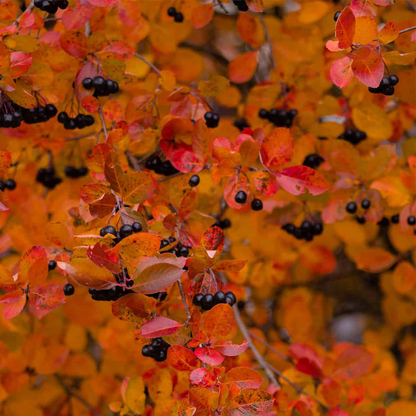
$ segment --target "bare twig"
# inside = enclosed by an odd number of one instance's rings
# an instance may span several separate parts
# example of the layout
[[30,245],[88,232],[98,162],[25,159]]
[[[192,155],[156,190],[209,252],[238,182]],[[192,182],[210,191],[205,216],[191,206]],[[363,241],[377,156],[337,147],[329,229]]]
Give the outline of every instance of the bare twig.
[[411,9],[414,11],[416,11],[416,5],[410,0],[406,0],[406,1]]
[[268,42],[270,50],[271,60],[273,68],[276,69],[277,67],[273,51],[273,47],[272,43],[271,38],[264,20],[263,15],[262,13],[258,13],[259,18],[264,30],[267,42]]
[[146,63],[149,66],[160,76],[161,75],[161,71],[154,65],[152,63],[142,56],[136,53],[135,52],[134,56]]
[[185,326],[186,328],[189,324],[191,317],[190,311],[189,310],[184,292],[181,281],[179,279],[177,282],[181,295],[184,306],[187,316],[187,320],[185,324]]
[[103,129],[104,134],[106,141],[108,138],[108,132],[106,127],[102,110],[102,109],[101,105],[98,110],[101,122]]
[[404,29],[399,32],[399,34],[401,34],[411,31],[416,30],[416,26],[412,26],[414,27],[411,27]]
[[235,317],[238,325],[244,337],[247,341],[249,346],[253,353],[256,359],[266,373],[270,381],[278,388],[279,384],[276,378],[271,370],[269,365],[264,359],[255,346],[252,340],[251,340],[249,332],[242,319],[239,311],[237,305],[234,305],[233,308]]
[[94,132],[92,133],[88,133],[81,135],[68,138],[65,139],[66,142],[71,141],[76,141],[85,138],[94,136],[96,133]]
[[254,337],[255,338],[261,343],[266,346],[269,350],[277,355],[284,360],[289,362],[292,363],[291,359],[287,357],[274,348],[269,344],[256,335],[254,332],[250,331],[249,332],[250,336]]
[[89,403],[81,396],[74,392],[70,387],[65,384],[62,378],[59,374],[55,374],[55,376],[59,383],[63,388],[69,397],[73,397],[75,398],[85,406],[92,413],[96,416],[102,416],[99,412],[95,410],[93,406]]
[[140,170],[140,166],[136,158],[133,156],[129,150],[126,150],[125,153],[128,160],[131,165],[135,171],[139,171]]
[[157,180],[157,182],[163,182],[175,177],[183,175],[185,173],[179,172],[172,175],[168,176],[167,176],[163,178]]
[[[27,7],[25,11],[29,10],[30,11],[35,7],[34,2],[33,0],[28,7]],[[18,25],[19,22],[21,18],[24,13],[24,12],[12,23]]]
[[321,402],[315,397],[311,395],[304,390],[300,387],[298,386],[286,377],[278,370],[269,364],[267,362],[266,364],[271,371],[272,371],[294,388],[298,393],[303,394],[309,397],[315,401],[318,404],[323,407],[326,411],[330,411],[330,408]]
[[85,25],[85,36],[88,37],[90,36],[91,32],[90,26],[90,22],[88,21]]

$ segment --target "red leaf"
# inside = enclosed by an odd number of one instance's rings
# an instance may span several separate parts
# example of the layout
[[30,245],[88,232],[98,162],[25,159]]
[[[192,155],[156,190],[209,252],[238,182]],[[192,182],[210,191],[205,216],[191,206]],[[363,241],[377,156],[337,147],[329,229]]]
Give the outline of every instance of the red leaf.
[[20,265],[19,278],[22,282],[31,284],[32,285],[42,285],[46,281],[48,273],[48,264],[46,256],[46,252],[42,246],[34,246],[25,253],[22,258]]
[[60,40],[60,44],[63,50],[68,54],[75,57],[83,59],[87,57],[88,51],[88,41],[86,36],[82,33],[76,30],[71,30],[73,31],[68,31],[61,36]]
[[148,338],[156,338],[164,336],[173,334],[178,331],[181,326],[183,325],[171,319],[162,316],[158,316],[150,321],[143,325],[141,329],[141,336]]
[[384,65],[383,60],[381,56],[377,50],[372,50],[366,59],[354,59],[352,63],[352,69],[355,76],[364,84],[369,87],[377,88],[382,80],[384,72]]
[[12,52],[10,56],[10,73],[13,78],[18,78],[22,75],[26,73],[30,67],[32,63],[32,57],[29,53],[23,52]]
[[336,361],[335,366],[336,370],[334,371],[333,376],[339,378],[343,380],[351,380],[361,376],[365,374],[369,369],[373,359],[373,355],[364,348],[356,345],[352,345],[344,349]]
[[285,169],[278,173],[276,171],[276,179],[280,186],[293,195],[298,195],[303,193],[307,190],[313,195],[319,195],[329,189],[329,185],[325,178],[319,173],[313,169],[302,165],[300,166],[293,166]]
[[32,312],[36,314],[39,318],[43,316],[47,313],[63,304],[65,301],[65,296],[61,285],[53,284],[48,284],[50,285],[30,287],[29,303]]
[[354,78],[354,74],[351,66],[353,61],[346,55],[344,58],[336,60],[332,64],[330,71],[330,77],[333,83],[340,88],[347,86],[352,80]]
[[117,3],[118,0],[88,0],[92,5],[100,7],[106,7],[111,6]]
[[35,22],[35,15],[29,10],[25,10],[25,11],[20,17],[19,26],[23,27],[24,28],[30,28]]
[[264,165],[271,170],[274,170],[281,167],[292,160],[294,143],[292,134],[289,128],[274,128],[263,140],[260,151],[261,160]]
[[349,416],[350,414],[339,408],[334,408],[329,411],[328,416]]
[[3,314],[6,319],[11,319],[20,314],[24,307],[26,303],[26,296],[19,288],[19,290],[12,292],[7,293],[0,298],[0,303],[3,303]]
[[349,7],[345,7],[341,13],[336,23],[335,34],[339,41],[339,45],[338,45],[340,49],[346,49],[352,44],[355,32],[355,17],[352,11]]
[[83,27],[91,18],[94,12],[94,7],[87,5],[80,5],[73,8],[67,8],[62,16],[62,22],[67,30],[77,29]]
[[224,360],[225,357],[218,352],[214,349],[209,347],[200,347],[195,349],[195,355],[203,362],[212,366],[217,366],[221,364]]
[[297,360],[296,369],[297,370],[305,374],[307,374],[313,377],[318,377],[318,378],[322,376],[322,361],[317,354],[313,349],[306,345],[301,343],[292,344],[289,348],[290,355]]
[[[192,384],[197,385],[205,386],[206,387],[215,384],[217,378],[211,370],[202,367],[197,369],[193,370],[190,375],[190,380]],[[168,353],[169,355],[169,351],[168,349]]]
[[244,341],[241,345],[231,343],[233,342],[229,340],[225,342],[221,345],[215,345],[215,347],[222,355],[229,356],[237,356],[245,352],[248,346],[248,341]]
[[182,371],[192,371],[198,366],[198,362],[197,357],[191,350],[180,345],[172,345],[168,350],[168,361],[171,366],[177,370]]
[[222,251],[225,243],[225,239],[223,230],[216,226],[209,228],[203,235],[201,241],[201,245],[208,251]]
[[116,274],[120,273],[120,268],[117,257],[108,252],[104,251],[107,247],[103,244],[101,246],[99,242],[94,245],[93,249],[90,246],[87,250],[87,255],[90,260],[100,267],[104,267],[113,273]]

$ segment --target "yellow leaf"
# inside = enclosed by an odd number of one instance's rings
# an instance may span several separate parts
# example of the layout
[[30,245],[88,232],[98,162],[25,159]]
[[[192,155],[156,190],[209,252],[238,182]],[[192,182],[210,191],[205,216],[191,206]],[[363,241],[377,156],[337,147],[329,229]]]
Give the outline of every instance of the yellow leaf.
[[396,262],[396,257],[389,252],[381,248],[374,247],[363,250],[356,254],[355,259],[356,264],[358,269],[366,271],[372,273],[377,273],[386,270],[392,266]]
[[146,396],[144,392],[144,384],[142,378],[138,376],[135,377],[131,378],[128,382],[125,394],[125,402],[132,412],[139,414],[144,413]]
[[383,58],[391,63],[399,65],[409,65],[413,63],[416,57],[416,51],[408,53],[402,54],[395,50],[396,51],[391,51],[384,54]]
[[375,21],[372,17],[368,16],[362,16],[355,19],[355,30],[353,42],[357,44],[365,45],[373,41],[377,36],[378,31],[377,29],[377,25]]
[[322,1],[309,1],[303,3],[300,11],[299,12],[299,20],[301,23],[308,24],[314,23],[320,20],[326,13],[329,9],[331,5],[326,2]]
[[230,83],[228,79],[224,77],[219,75],[214,75],[211,79],[207,81],[201,80],[198,84],[198,89],[203,96],[208,97],[214,97],[222,93],[228,89],[230,85]]
[[159,82],[164,90],[169,91],[173,91],[176,84],[176,78],[174,74],[170,71],[166,70],[162,70],[159,78]]

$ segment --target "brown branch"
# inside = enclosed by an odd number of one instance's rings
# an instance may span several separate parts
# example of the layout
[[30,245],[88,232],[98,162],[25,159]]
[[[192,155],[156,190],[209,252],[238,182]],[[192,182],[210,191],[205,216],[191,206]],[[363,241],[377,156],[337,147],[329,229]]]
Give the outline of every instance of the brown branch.
[[243,335],[254,355],[256,359],[266,373],[270,381],[278,388],[279,384],[276,378],[270,368],[268,363],[264,359],[255,346],[252,340],[251,340],[249,332],[242,319],[239,311],[237,305],[234,305],[233,308],[238,327],[239,327]]
[[414,30],[416,30],[416,26],[412,26],[414,27],[411,27],[404,29],[399,32],[399,34],[401,34]]
[[261,343],[269,349],[269,350],[277,355],[284,360],[289,362],[293,364],[292,360],[284,355],[274,348],[269,344],[265,341],[259,337],[254,333],[251,331],[249,331],[250,336],[254,337],[255,338]]
[[62,378],[59,374],[54,374],[57,379],[59,383],[63,388],[69,397],[73,397],[75,398],[85,406],[91,412],[96,416],[102,416],[99,412],[95,410],[93,406],[89,403],[81,396],[71,390],[71,388],[67,386],[64,382]]
[[126,150],[125,153],[128,160],[130,164],[136,172],[140,170],[140,166],[137,160],[132,154],[129,150]]
[[134,53],[134,56],[146,63],[149,66],[160,76],[161,75],[161,71],[154,65],[152,63],[142,56],[136,53]]
[[191,317],[190,311],[189,310],[184,292],[181,281],[179,279],[177,282],[181,295],[184,306],[187,316],[187,320],[185,324],[185,326],[186,328],[189,324]]
[[406,0],[406,1],[411,9],[414,11],[416,11],[416,6],[415,4],[410,1],[412,0]]
[[271,38],[266,25],[262,14],[260,12],[258,15],[261,23],[263,27],[265,33],[266,39],[269,45],[271,58],[272,65],[275,70],[276,70],[277,67],[273,51],[273,47]]
[[[33,0],[28,7],[27,7],[25,11],[28,10],[30,11],[35,7],[34,2]],[[19,22],[21,18],[24,13],[24,12],[12,23],[18,25]]]
[[89,137],[94,135],[97,133],[93,132],[95,133],[88,133],[81,135],[68,138],[65,139],[66,142],[70,141],[74,141]]
[[105,123],[103,114],[101,104],[98,110],[101,122],[103,129],[104,134],[106,141],[108,138],[108,132]]

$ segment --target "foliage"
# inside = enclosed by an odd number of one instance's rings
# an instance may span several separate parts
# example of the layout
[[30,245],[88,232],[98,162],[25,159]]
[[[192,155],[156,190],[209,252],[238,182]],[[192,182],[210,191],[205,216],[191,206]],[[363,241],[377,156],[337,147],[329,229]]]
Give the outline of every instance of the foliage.
[[290,0],[146,0],[70,0],[38,1],[0,0],[0,217],[0,414],[5,416],[170,415],[383,416],[414,415],[416,379],[415,332],[416,139],[412,137],[416,115],[416,5],[413,0],[294,1]]

